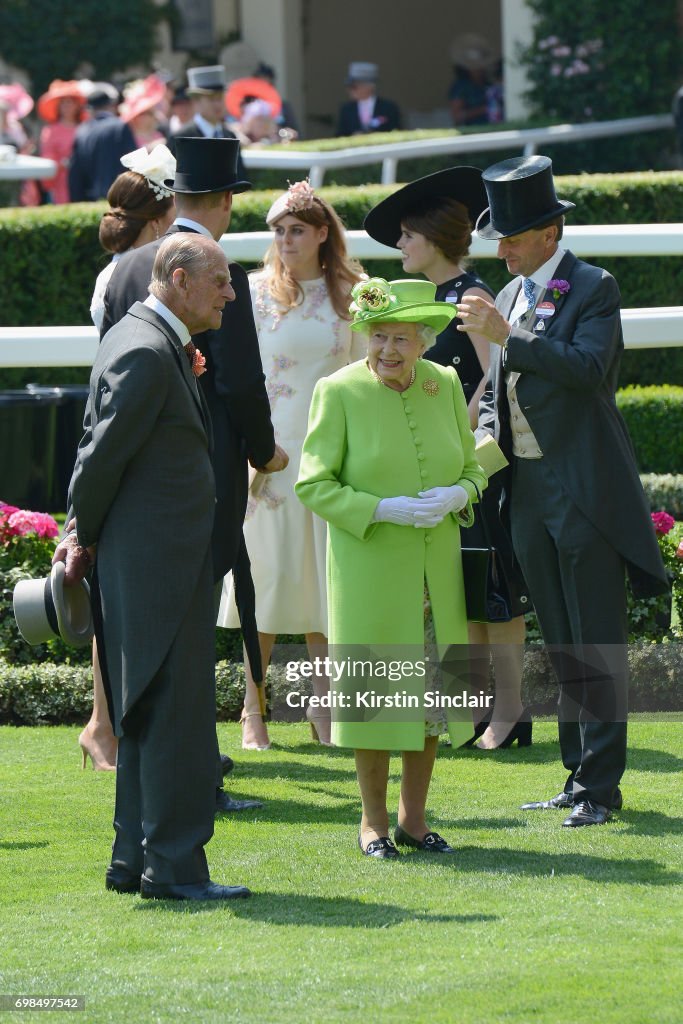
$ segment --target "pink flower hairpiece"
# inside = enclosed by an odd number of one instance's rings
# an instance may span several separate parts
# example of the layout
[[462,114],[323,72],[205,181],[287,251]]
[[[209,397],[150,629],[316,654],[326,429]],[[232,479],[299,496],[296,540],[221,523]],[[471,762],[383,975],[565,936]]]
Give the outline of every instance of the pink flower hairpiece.
[[308,179],[290,184],[285,199],[285,206],[291,212],[297,211],[305,209],[309,209],[314,205],[315,193]]
[[571,286],[567,280],[563,279],[550,279],[546,285],[546,289],[552,290],[554,299],[557,300],[563,295],[567,294],[570,290]]

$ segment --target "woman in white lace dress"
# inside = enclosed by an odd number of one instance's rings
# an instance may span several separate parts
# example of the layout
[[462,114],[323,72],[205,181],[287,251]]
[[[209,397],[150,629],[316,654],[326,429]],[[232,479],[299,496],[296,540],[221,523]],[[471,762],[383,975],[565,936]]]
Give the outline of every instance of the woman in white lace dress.
[[[250,275],[251,296],[277,441],[289,454],[289,467],[281,473],[258,478],[253,485],[245,523],[245,535],[256,590],[256,611],[264,668],[268,663],[277,634],[304,634],[312,657],[327,653],[326,554],[326,524],[300,504],[294,493],[312,393],[317,380],[366,355],[365,343],[350,331],[348,310],[351,289],[363,274],[359,264],[347,256],[343,226],[333,209],[305,182],[298,182],[276,200],[266,217],[275,239],[265,258],[263,271]],[[260,715],[257,691],[247,671],[247,686],[242,721],[244,749],[268,749],[269,743],[267,728]],[[218,626],[238,627],[231,575],[226,576]],[[329,743],[329,713],[317,710],[308,714],[314,735],[324,743]],[[330,687],[326,676],[313,680],[315,693],[322,694]]]

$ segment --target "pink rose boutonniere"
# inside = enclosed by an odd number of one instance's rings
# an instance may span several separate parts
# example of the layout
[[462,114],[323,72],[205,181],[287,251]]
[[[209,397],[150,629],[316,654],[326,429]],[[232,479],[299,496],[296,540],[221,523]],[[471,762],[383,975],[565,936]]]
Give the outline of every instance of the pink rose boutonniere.
[[192,372],[197,378],[206,372],[206,359],[198,348],[195,347],[192,357]]
[[571,287],[569,282],[564,279],[551,279],[546,283],[546,288],[552,291],[554,299],[558,300],[561,296],[565,295],[569,292]]

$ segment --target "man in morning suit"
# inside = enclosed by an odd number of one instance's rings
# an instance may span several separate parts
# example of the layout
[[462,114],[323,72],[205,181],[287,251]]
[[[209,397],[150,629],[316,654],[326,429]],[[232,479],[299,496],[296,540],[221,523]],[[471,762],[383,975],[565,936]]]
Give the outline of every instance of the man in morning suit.
[[[187,95],[192,98],[194,109],[193,117],[174,132],[169,141],[169,147],[175,156],[178,137],[207,138],[222,138],[237,139],[227,125],[225,100],[226,84],[225,68],[221,65],[214,66],[198,67],[188,69],[188,82]],[[237,176],[242,179],[247,175],[238,148],[237,165]]]
[[224,305],[233,297],[227,260],[217,243],[200,235],[177,234],[163,241],[156,256],[148,298],[134,306],[101,342],[92,368],[86,433],[80,443],[70,489],[76,528],[58,547],[54,558],[66,561],[66,583],[78,581],[87,554],[95,566],[92,591],[97,641],[119,742],[116,780],[115,839],[105,885],[116,892],[140,892],[144,898],[221,900],[249,896],[248,888],[217,885],[210,880],[204,847],[213,834],[215,773],[214,605],[211,545],[215,500],[210,417],[197,382],[191,335],[219,326]]
[[398,106],[392,101],[376,95],[376,86],[379,70],[376,64],[368,62],[352,62],[349,67],[346,83],[350,98],[339,110],[336,136],[343,136],[401,129],[401,116]]
[[136,143],[130,127],[116,115],[117,90],[108,83],[98,83],[98,87],[88,97],[88,105],[91,115],[90,119],[78,126],[75,134],[69,169],[69,194],[72,202],[95,201],[105,198],[112,183],[121,172],[120,158],[135,149]]
[[484,334],[495,346],[488,385],[480,404],[479,428],[495,436],[511,464],[506,487],[506,505],[515,551],[529,587],[544,639],[560,684],[559,733],[562,758],[569,775],[562,792],[553,798],[524,805],[524,809],[556,808],[571,811],[563,824],[568,827],[602,824],[623,804],[619,785],[626,763],[627,646],[626,575],[636,595],[666,593],[668,584],[626,427],[616,407],[615,394],[623,345],[618,287],[610,273],[585,263],[560,246],[565,212],[575,204],[556,198],[550,158],[535,156],[502,161],[483,173],[490,205],[476,222],[479,236],[498,240],[498,255],[515,276],[493,303],[476,298],[458,305],[463,330]]
[[[214,438],[214,467],[216,482],[216,512],[213,536],[213,578],[219,589],[226,572],[233,571],[243,633],[251,667],[262,677],[250,566],[242,531],[248,496],[248,463],[269,473],[286,467],[287,457],[275,441],[246,273],[238,263],[229,264],[235,300],[226,306],[219,329],[209,331],[194,340],[206,360],[206,372],[198,380],[210,413]],[[177,216],[166,237],[181,232],[197,233],[219,240],[229,226],[233,194],[250,189],[249,182],[239,179],[237,169],[238,141],[183,137],[177,140],[177,165],[175,181],[165,183],[175,192]],[[125,315],[132,304],[145,298],[160,240],[123,254],[105,292],[102,336]],[[217,772],[217,810],[233,812],[261,806],[253,801],[233,801],[221,788],[221,771]]]

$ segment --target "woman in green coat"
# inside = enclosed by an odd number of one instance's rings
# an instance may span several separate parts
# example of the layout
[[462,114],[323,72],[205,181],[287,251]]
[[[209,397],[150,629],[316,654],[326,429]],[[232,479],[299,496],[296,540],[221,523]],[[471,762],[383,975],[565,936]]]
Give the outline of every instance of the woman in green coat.
[[[425,689],[425,606],[440,653],[467,643],[467,626],[460,553],[460,526],[472,525],[472,504],[487,479],[474,456],[474,443],[462,388],[455,372],[421,360],[421,356],[457,311],[452,305],[434,301],[435,286],[429,281],[385,281],[375,278],[353,288],[352,329],[368,335],[368,359],[350,365],[319,381],[314,392],[296,491],[301,501],[329,523],[328,588],[330,655],[340,666],[333,674],[333,743],[354,748],[363,808],[359,844],[364,854],[382,857],[399,855],[390,839],[386,798],[390,750],[402,750],[403,772],[395,842],[435,852],[452,852],[451,847],[425,824],[425,805],[436,752],[438,730]],[[467,706],[455,713],[463,739],[472,732]]]

